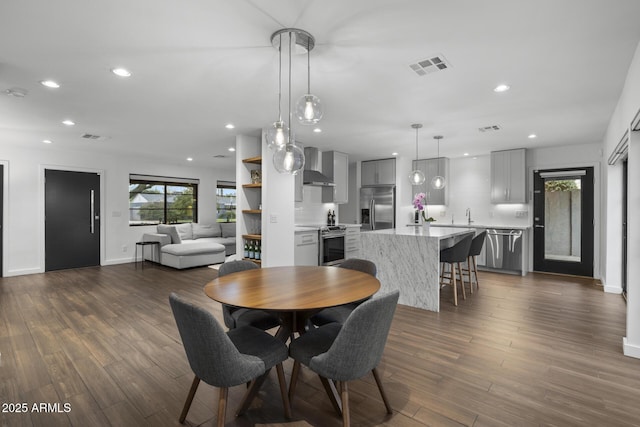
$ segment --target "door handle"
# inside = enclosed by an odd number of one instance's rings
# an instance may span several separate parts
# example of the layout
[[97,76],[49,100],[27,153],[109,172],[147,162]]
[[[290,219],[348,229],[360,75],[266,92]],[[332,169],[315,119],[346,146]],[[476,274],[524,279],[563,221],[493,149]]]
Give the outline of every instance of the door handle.
[[94,221],[95,215],[95,197],[94,190],[90,190],[90,233],[94,235],[95,229],[95,225]]
[[546,226],[542,225],[534,225],[534,227],[539,228],[543,228]]

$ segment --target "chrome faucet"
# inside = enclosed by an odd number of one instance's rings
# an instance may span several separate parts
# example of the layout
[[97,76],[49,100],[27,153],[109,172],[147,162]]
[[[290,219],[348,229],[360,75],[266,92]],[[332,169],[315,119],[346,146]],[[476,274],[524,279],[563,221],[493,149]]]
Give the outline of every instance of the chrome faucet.
[[469,225],[475,221],[472,221],[471,218],[471,210],[472,209],[468,208],[466,210],[465,216],[469,217],[468,218],[468,223]]

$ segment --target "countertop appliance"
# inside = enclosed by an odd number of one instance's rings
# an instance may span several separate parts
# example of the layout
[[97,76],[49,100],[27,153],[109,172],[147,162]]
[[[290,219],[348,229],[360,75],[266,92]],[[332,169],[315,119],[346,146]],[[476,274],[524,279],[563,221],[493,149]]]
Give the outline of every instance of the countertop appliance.
[[522,273],[522,254],[523,230],[509,229],[493,229],[489,228],[487,232],[485,244],[486,254],[486,262],[485,267],[491,269],[497,269],[505,272]]
[[384,229],[395,228],[395,186],[389,185],[387,186],[381,186],[361,187],[360,193],[361,222],[363,231]]
[[334,226],[324,226],[320,228],[320,240],[319,265],[334,265],[342,263],[345,259],[345,244],[346,226],[342,225],[336,225]]

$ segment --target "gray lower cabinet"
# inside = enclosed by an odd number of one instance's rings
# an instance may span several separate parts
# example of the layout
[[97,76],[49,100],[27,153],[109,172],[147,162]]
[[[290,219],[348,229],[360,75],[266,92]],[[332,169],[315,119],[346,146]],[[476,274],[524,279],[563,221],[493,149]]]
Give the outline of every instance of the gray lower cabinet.
[[295,231],[295,242],[294,265],[307,266],[315,266],[319,265],[319,231],[315,230],[308,231]]
[[363,161],[361,164],[361,186],[390,185],[395,185],[396,181],[395,177],[396,173],[396,169],[395,158],[390,159],[386,159],[367,161]]
[[[426,194],[428,205],[447,205],[448,201],[449,175],[449,158],[440,157],[436,158],[417,160],[413,161],[412,166],[413,170],[417,169],[423,172],[425,176],[425,183],[419,186],[412,186],[413,196],[418,193],[422,192]],[[443,176],[446,184],[444,188],[440,189],[434,189],[431,184],[432,179],[438,175]]]
[[514,150],[508,150],[491,152],[491,202],[495,204],[523,204],[527,202],[526,181],[526,149],[516,149]]
[[353,258],[357,258],[361,257],[361,244],[360,227],[353,227],[347,226],[345,233],[345,259]]

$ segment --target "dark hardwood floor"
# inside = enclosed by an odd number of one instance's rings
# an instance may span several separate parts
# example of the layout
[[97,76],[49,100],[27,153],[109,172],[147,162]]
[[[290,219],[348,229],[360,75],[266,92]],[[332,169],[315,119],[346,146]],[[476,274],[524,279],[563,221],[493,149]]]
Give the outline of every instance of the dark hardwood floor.
[[[379,369],[394,409],[394,415],[387,416],[372,376],[350,383],[352,425],[427,426],[640,426],[640,360],[622,356],[622,338],[625,334],[625,303],[620,295],[605,294],[594,281],[538,274],[521,277],[481,272],[481,289],[454,307],[450,288],[444,288],[440,314],[399,305]],[[220,306],[203,295],[202,286],[216,275],[215,269],[203,268],[180,271],[149,264],[144,270],[129,264],[0,279],[0,426],[175,426],[192,378],[168,303],[168,295],[173,290],[214,312],[222,321]],[[317,377],[303,369],[293,408],[292,426],[338,426],[342,423],[334,413]],[[234,426],[289,425],[283,414],[274,371],[246,416],[234,418],[234,410],[245,388],[231,389],[227,423]],[[215,426],[217,390],[202,383],[187,418],[187,425]],[[27,413],[15,413],[15,404],[27,403]],[[292,365],[290,361],[284,367],[288,376]]]

